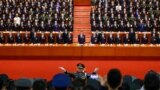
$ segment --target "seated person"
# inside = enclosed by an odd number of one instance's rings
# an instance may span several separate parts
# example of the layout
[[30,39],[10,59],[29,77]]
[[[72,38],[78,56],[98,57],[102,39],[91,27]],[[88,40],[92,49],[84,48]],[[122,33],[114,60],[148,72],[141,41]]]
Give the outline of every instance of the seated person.
[[123,40],[123,44],[129,44],[130,41],[129,38],[128,34],[126,34]]
[[16,36],[16,42],[17,44],[21,44],[22,42],[22,35],[21,37],[20,32],[18,32]]
[[5,43],[5,39],[3,33],[1,31],[0,36],[0,44],[4,44]]
[[14,36],[13,38],[12,32],[10,32],[8,38],[8,42],[9,44],[13,44],[14,42]]
[[31,43],[36,44],[39,42],[36,32],[34,32],[34,34],[32,38],[31,39]]
[[97,38],[96,33],[93,33],[91,37],[91,44],[98,44],[98,36]]
[[141,40],[141,44],[148,44],[148,39],[146,35],[146,33],[144,33],[142,39]]
[[108,44],[114,44],[114,40],[115,41],[113,36],[112,33],[110,33],[108,39]]
[[55,39],[52,33],[50,31],[50,34],[48,38],[48,43],[51,44],[55,43]]
[[67,36],[67,44],[72,44],[73,42],[73,37],[71,33],[70,32]]
[[24,38],[23,36],[23,40],[25,44],[29,44],[30,42],[30,38],[27,33],[26,31]]
[[156,44],[157,42],[157,38],[155,33],[154,33],[150,36],[153,36],[151,38],[151,42],[149,43],[153,44]]
[[119,32],[118,31],[117,36],[115,39],[115,44],[121,44],[122,43],[121,40]]
[[106,44],[106,37],[104,33],[102,31],[102,35],[101,33],[99,43],[102,44]]
[[85,36],[82,31],[78,36],[78,43],[81,44],[85,44]]
[[45,33],[42,33],[40,38],[40,42],[41,44],[45,44],[46,42],[46,38],[44,34]]
[[64,44],[64,41],[63,36],[61,32],[59,32],[56,38],[56,43],[59,44]]
[[160,32],[157,37],[157,44],[160,44]]
[[135,39],[134,44],[140,44],[140,37],[139,39],[138,34],[135,34]]

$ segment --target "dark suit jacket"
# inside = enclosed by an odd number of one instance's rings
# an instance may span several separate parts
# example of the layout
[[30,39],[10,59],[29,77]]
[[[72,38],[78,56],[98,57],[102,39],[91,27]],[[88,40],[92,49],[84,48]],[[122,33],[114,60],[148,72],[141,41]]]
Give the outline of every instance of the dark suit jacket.
[[22,43],[22,36],[20,35],[21,36],[16,36],[16,43],[18,44]]
[[121,44],[121,38],[119,37],[120,38],[116,37],[115,40],[115,44]]
[[44,36],[43,38],[41,35],[40,39],[40,43],[43,44],[47,43],[46,42],[46,37]]
[[146,38],[142,37],[141,43],[143,44],[147,44],[148,42],[147,36]]
[[135,40],[134,44],[140,44],[140,39],[138,38],[136,39]]
[[31,38],[31,43],[32,43],[34,44],[39,43],[38,37],[36,36],[35,36]]
[[92,34],[91,39],[91,43],[94,44],[98,44],[98,39],[95,35],[95,38]]
[[151,37],[151,44],[156,44],[157,42],[157,41],[156,37]]
[[11,38],[9,35],[8,39],[8,43],[11,44],[15,43],[14,42],[14,37],[12,36]]
[[129,44],[130,42],[129,38],[124,37],[123,42],[123,44]]
[[0,43],[3,44],[5,43],[5,39],[3,35],[3,37],[0,36]]
[[160,44],[160,37],[157,37],[157,44]]
[[25,44],[29,44],[30,43],[30,39],[29,36],[24,36],[23,40]]
[[106,44],[106,37],[105,36],[103,37],[101,36],[100,40],[100,44]]
[[67,44],[72,44],[73,42],[73,36],[71,34],[70,38],[68,35],[67,38]]
[[50,35],[48,38],[48,43],[53,44],[55,41],[54,36],[51,37]]
[[113,38],[108,37],[108,44],[113,44],[114,42],[114,38],[112,37]]
[[62,34],[60,38],[59,35],[57,35],[56,40],[57,43],[60,44],[64,44],[64,41],[63,36]]
[[79,44],[85,44],[85,35],[82,36],[82,38],[79,34],[78,36],[78,40]]
[[69,32],[65,33],[65,31],[62,35],[63,39],[64,39],[64,43],[67,43],[68,33]]
[[60,31],[59,25],[55,25],[53,26],[54,30],[55,31]]

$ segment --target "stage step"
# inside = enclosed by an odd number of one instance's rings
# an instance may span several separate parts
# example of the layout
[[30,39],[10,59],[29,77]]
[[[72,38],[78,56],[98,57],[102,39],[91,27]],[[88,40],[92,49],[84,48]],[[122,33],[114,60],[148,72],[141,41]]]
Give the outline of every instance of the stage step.
[[73,42],[76,43],[78,42],[78,35],[82,32],[83,32],[86,38],[86,42],[89,43],[90,42],[91,32],[90,17],[90,13],[91,7],[89,6],[78,6],[74,8],[74,25],[73,38]]
[[74,19],[74,23],[77,24],[90,24],[90,18],[86,17],[75,17]]

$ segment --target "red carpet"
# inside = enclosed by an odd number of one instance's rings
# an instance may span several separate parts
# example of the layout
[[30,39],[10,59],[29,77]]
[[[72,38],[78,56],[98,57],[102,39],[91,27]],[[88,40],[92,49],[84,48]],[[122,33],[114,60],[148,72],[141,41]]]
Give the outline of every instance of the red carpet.
[[74,71],[76,70],[75,65],[80,62],[85,64],[87,68],[87,72],[92,72],[92,70],[96,67],[100,67],[99,74],[103,75],[107,73],[109,69],[114,68],[119,68],[122,72],[123,74],[127,74],[137,76],[135,77],[143,78],[145,74],[148,70],[154,70],[158,72],[160,72],[160,61],[150,60],[144,61],[143,59],[142,61],[138,60],[127,60],[129,61],[123,60],[87,60],[83,61],[75,60],[1,60],[0,63],[0,73],[5,73],[9,75],[10,77],[14,79],[22,77],[32,77],[30,78],[40,77],[48,79],[48,80],[51,79],[54,74],[61,72],[58,67],[60,66],[64,66],[68,71]]

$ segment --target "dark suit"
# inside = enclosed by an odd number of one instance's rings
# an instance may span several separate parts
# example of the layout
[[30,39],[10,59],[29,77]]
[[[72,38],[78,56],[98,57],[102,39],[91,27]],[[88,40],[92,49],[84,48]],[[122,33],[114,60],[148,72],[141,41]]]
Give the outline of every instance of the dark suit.
[[60,31],[59,25],[55,25],[53,26],[54,30],[55,31]]
[[49,44],[53,44],[55,41],[54,36],[51,36],[51,34],[48,38],[48,42]]
[[17,35],[16,38],[16,43],[18,44],[22,43],[22,36],[21,35]]
[[151,44],[156,44],[157,42],[157,41],[156,37],[151,37]]
[[129,38],[124,37],[123,42],[123,44],[129,44],[130,42]]
[[4,36],[0,36],[0,43],[3,44],[5,43],[5,39]]
[[100,43],[101,44],[106,44],[106,39],[105,34],[103,37],[101,34]]
[[97,37],[92,35],[91,38],[91,43],[94,44],[98,44],[98,38]]
[[4,25],[0,25],[0,31],[4,31],[5,29],[5,25],[3,24]]
[[65,43],[67,43],[68,32],[64,32],[62,36],[63,36],[64,42]]
[[148,42],[148,41],[147,37],[144,38],[143,36],[141,42],[143,44],[147,44]]
[[113,44],[114,42],[114,38],[112,37],[108,37],[108,44]]
[[140,39],[138,38],[136,38],[134,42],[134,44],[140,44]]
[[78,35],[78,40],[79,44],[85,44],[85,35],[80,36],[82,35]]
[[37,36],[33,36],[31,39],[31,43],[35,44],[38,43],[39,43],[38,37]]
[[140,24],[138,25],[138,29],[140,32],[144,32],[145,30],[145,25],[144,24]]
[[14,37],[13,36],[9,36],[8,38],[8,42],[9,44],[13,44],[14,42]]
[[30,43],[30,39],[28,35],[27,37],[26,34],[23,38],[23,40],[25,44],[29,44]]
[[121,44],[121,38],[120,37],[116,37],[115,40],[115,44]]
[[67,39],[67,44],[72,44],[73,42],[73,36],[71,34],[70,38],[68,34]]
[[41,37],[43,36],[40,37],[40,42],[41,44],[45,44],[46,42],[46,37],[45,36]]
[[57,35],[56,39],[56,43],[61,44],[65,43],[64,42],[62,34],[61,36]]
[[157,37],[157,44],[160,44],[160,37]]
[[135,40],[135,32],[129,32],[129,36],[130,44],[133,44]]

